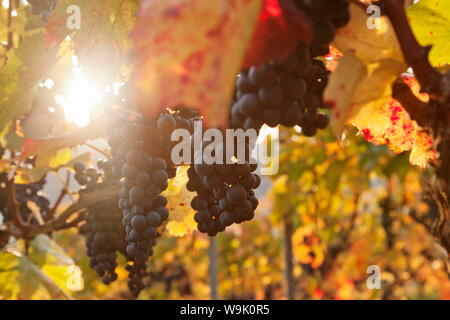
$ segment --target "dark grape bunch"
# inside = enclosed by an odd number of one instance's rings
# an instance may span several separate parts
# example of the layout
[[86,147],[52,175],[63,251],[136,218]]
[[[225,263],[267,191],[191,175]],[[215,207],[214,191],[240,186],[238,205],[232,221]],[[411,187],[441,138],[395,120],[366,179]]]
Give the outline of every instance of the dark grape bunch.
[[[46,176],[36,182],[25,184],[14,184],[13,186],[18,206],[18,213],[22,221],[26,224],[32,226],[38,226],[50,219],[50,211],[51,213],[50,201],[42,191],[46,183]],[[8,186],[12,182],[8,180],[8,172],[0,172],[0,214],[2,217],[2,224],[15,221],[11,211],[10,202],[10,196]],[[8,243],[10,235],[2,230],[0,230],[0,248]],[[9,152],[0,145],[0,160]],[[30,168],[33,164],[33,158],[26,158],[25,163]],[[37,207],[38,212],[35,211]],[[35,215],[36,212],[38,216]]]
[[55,9],[57,4],[57,0],[27,0],[27,1],[31,6],[32,10],[32,14],[37,15],[41,15],[41,16],[45,22],[48,18]]
[[336,30],[346,25],[350,20],[349,2],[340,0],[295,0],[296,5],[308,16],[312,23],[313,35],[313,42],[311,48],[311,52],[314,57],[319,56],[323,56],[329,53],[329,46],[334,39]]
[[126,268],[129,270],[129,286],[131,293],[136,297],[144,287],[143,276],[145,275],[146,263],[148,259],[153,253],[153,248],[156,244],[156,240],[158,235],[157,229],[168,217],[169,213],[166,207],[167,201],[165,197],[158,195],[168,187],[168,175],[166,171],[167,167],[166,163],[163,159],[152,157],[141,150],[137,149],[132,149],[127,152],[124,163],[122,166],[122,174],[124,178],[119,194],[120,198],[119,205],[123,213],[123,223],[125,227],[127,244],[126,249],[127,256],[133,261],[133,265]]
[[[143,151],[150,156],[160,158],[166,162],[167,168],[165,169],[170,179],[176,176],[176,167],[171,160],[171,154],[173,146],[178,142],[171,142],[171,135],[174,130],[183,128],[192,133],[194,128],[193,120],[198,117],[198,113],[194,110],[182,108],[178,108],[174,113],[166,113],[150,120],[137,122],[133,124],[128,122],[121,126],[122,130],[115,130],[110,136],[108,142],[111,147],[113,156],[112,159],[117,175],[121,176],[121,168],[128,148],[127,144],[122,143],[123,139],[128,139],[132,140],[137,139]],[[126,130],[127,126],[135,126],[138,130]],[[122,135],[127,134],[131,135],[130,137]]]
[[[84,235],[86,239],[87,252],[90,267],[95,270],[102,279],[103,283],[108,285],[117,279],[117,274],[115,270],[117,266],[116,258],[118,253],[124,251],[124,241],[125,239],[124,228],[121,222],[122,218],[122,213],[118,206],[118,197],[112,199],[100,201],[88,206],[88,211],[85,224],[80,227],[80,233]],[[85,186],[80,191],[81,198],[89,193],[103,189],[110,186],[117,181],[113,178],[111,165],[106,161],[100,161],[98,164],[100,171],[94,168],[87,168],[80,162],[74,163],[75,178],[79,184]]]
[[259,68],[253,67],[247,71],[243,71],[237,78],[236,91],[236,100],[232,107],[230,120],[232,128],[254,129],[259,130],[263,124],[273,127],[281,124],[289,128],[297,125],[302,127],[302,131],[305,136],[314,136],[318,129],[325,129],[329,123],[329,119],[326,114],[317,112],[319,108],[323,108],[322,101],[322,95],[327,83],[328,72],[321,61],[312,59],[308,47],[301,43],[294,52],[281,62],[269,62]]
[[[249,161],[237,161],[234,163],[210,164],[202,163],[191,165],[188,171],[189,180],[187,185],[187,189],[197,194],[191,202],[191,206],[196,212],[194,218],[198,225],[198,230],[212,237],[225,230],[225,228],[235,223],[241,223],[253,219],[254,215],[254,210],[258,207],[258,202],[253,190],[259,186],[261,181],[259,176],[253,172],[256,170],[257,166]],[[251,149],[248,144],[246,144],[247,151]]]
[[[37,182],[26,184],[15,184],[16,197],[19,207],[18,207],[21,220],[33,226],[41,225],[39,221],[33,214],[30,204],[33,203],[39,210],[39,214],[43,221],[48,221],[50,210],[50,202],[46,196],[41,192],[46,183],[45,177]],[[13,219],[10,209],[7,186],[8,180],[7,173],[0,173],[0,213],[3,215],[4,221],[12,221]]]
[[140,292],[145,286],[143,279],[146,275],[146,263],[148,259],[153,253],[153,248],[156,244],[158,233],[157,229],[168,217],[169,213],[166,207],[168,201],[162,196],[158,196],[152,200],[152,204],[148,207],[139,205],[134,205],[130,211],[124,211],[124,216],[123,220],[126,230],[126,239],[127,241],[126,254],[134,262],[126,267],[129,272],[129,280],[128,282],[130,291],[134,296],[138,296]]
[[179,108],[158,116],[154,119],[131,122],[126,122],[111,132],[108,142],[111,147],[111,161],[113,165],[112,171],[117,177],[122,179],[121,184],[119,206],[123,213],[123,222],[126,233],[126,253],[132,263],[126,267],[129,272],[129,287],[132,294],[136,297],[145,286],[143,279],[147,276],[146,265],[148,258],[152,255],[158,234],[157,228],[168,219],[169,213],[166,207],[167,199],[159,194],[168,187],[168,179],[176,176],[176,167],[171,160],[172,147],[177,143],[171,141],[172,131],[182,128],[192,133],[194,128],[193,121],[198,116],[197,112],[189,109]]
[[194,121],[199,119],[199,115],[196,110],[187,108],[176,108],[173,113],[166,113],[161,115],[149,123],[149,131],[153,133],[148,137],[149,141],[146,144],[146,152],[150,155],[162,158],[166,161],[169,167],[168,170],[169,178],[173,178],[175,175],[175,166],[172,162],[171,157],[172,148],[177,142],[171,141],[171,136],[174,130],[179,129],[187,129],[192,135],[194,128]]
[[[113,172],[122,179],[121,184],[119,206],[123,213],[122,221],[126,231],[126,254],[133,263],[127,266],[129,273],[129,287],[132,294],[136,297],[145,286],[143,279],[146,274],[146,262],[152,254],[158,234],[157,229],[168,217],[169,213],[166,207],[167,199],[159,194],[167,188],[169,176],[167,162],[162,158],[150,155],[145,150],[149,150],[154,153],[162,151],[153,149],[155,145],[153,135],[161,136],[152,123],[146,125],[141,122],[130,122],[116,129],[109,140],[112,154]],[[177,120],[169,114],[170,118],[165,117],[156,123],[160,128],[168,129]]]

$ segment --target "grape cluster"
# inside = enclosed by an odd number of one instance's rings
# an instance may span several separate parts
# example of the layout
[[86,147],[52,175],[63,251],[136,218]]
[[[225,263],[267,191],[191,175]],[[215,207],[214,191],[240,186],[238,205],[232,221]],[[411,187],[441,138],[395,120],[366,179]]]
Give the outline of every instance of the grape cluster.
[[[23,220],[26,221],[32,216],[32,211],[29,207],[28,202],[32,202],[35,206],[39,208],[40,215],[44,221],[48,220],[48,215],[50,211],[50,202],[48,198],[43,195],[42,190],[46,183],[46,179],[44,178],[39,181],[34,183],[26,184],[16,184],[16,197],[19,204],[19,210]],[[32,217],[30,223],[33,225],[38,225],[38,220],[34,217]]]
[[[177,142],[171,140],[171,136],[174,130],[179,129],[185,129],[192,133],[194,128],[194,119],[199,116],[195,110],[179,108],[173,113],[165,113],[155,118],[145,122],[127,123],[121,127],[121,130],[115,130],[110,136],[108,142],[112,149],[113,155],[112,160],[118,176],[121,176],[121,166],[124,161],[125,154],[128,150],[128,144],[121,142],[125,139],[133,140],[138,139],[141,148],[143,152],[152,157],[160,158],[164,160],[167,168],[163,169],[167,172],[169,178],[175,177],[176,173],[176,166],[172,163],[171,156],[172,148]],[[124,134],[132,135],[130,137],[122,135]],[[131,128],[126,129],[127,125]],[[138,129],[132,129],[133,126]]]
[[131,293],[133,297],[138,297],[140,293],[146,286],[144,282],[144,278],[148,276],[147,265],[143,263],[132,262],[132,263],[125,266],[125,268],[128,272],[128,286]]
[[[239,161],[235,156],[235,162],[225,161],[225,155],[222,163],[214,163],[208,164],[201,161],[190,166],[188,173],[189,180],[187,184],[188,191],[196,192],[196,196],[191,200],[191,206],[196,212],[194,218],[198,225],[198,230],[212,237],[225,230],[225,228],[235,223],[241,223],[254,218],[254,211],[257,207],[258,203],[253,190],[259,186],[261,181],[259,176],[253,172],[256,170],[257,166],[253,160],[251,161],[247,154],[244,160]],[[247,151],[250,150],[250,145],[246,144]]]
[[111,148],[113,171],[116,177],[122,179],[121,184],[119,206],[123,213],[123,222],[126,234],[126,254],[132,263],[127,266],[129,273],[128,285],[132,294],[136,297],[145,286],[143,279],[146,275],[146,262],[153,252],[158,234],[157,228],[168,219],[169,213],[166,207],[167,199],[159,194],[168,187],[168,179],[176,176],[176,166],[171,159],[172,148],[177,142],[171,141],[171,136],[175,129],[185,129],[192,133],[194,128],[194,119],[198,116],[197,112],[190,109],[178,108],[167,112],[149,120],[141,120],[133,122],[127,121],[111,132],[108,141]]
[[26,0],[30,3],[32,10],[32,14],[35,15],[41,15],[41,16],[46,22],[48,18],[55,9],[57,4],[57,0]]
[[236,100],[231,109],[230,120],[232,128],[254,129],[259,130],[263,124],[273,127],[281,124],[288,127],[301,126],[303,134],[307,136],[314,136],[318,129],[325,129],[329,123],[329,117],[323,113],[318,113],[318,109],[323,107],[322,102],[322,95],[327,83],[328,72],[321,61],[312,59],[308,47],[301,43],[294,52],[281,62],[270,62],[258,68],[254,67],[238,75],[236,86]]
[[[39,208],[39,214],[43,221],[48,221],[50,210],[50,201],[43,195],[42,190],[46,183],[45,177],[37,182],[26,184],[15,184],[16,200],[17,198],[19,213],[22,221],[31,225],[36,226],[40,225],[39,220],[34,215],[30,205]],[[3,215],[4,221],[12,221],[13,219],[9,205],[9,197],[7,187],[8,180],[7,173],[0,173],[0,213]]]
[[295,0],[296,5],[309,17],[312,23],[313,35],[313,42],[311,48],[311,52],[313,56],[322,56],[329,53],[329,46],[334,39],[336,30],[346,25],[350,20],[350,14],[348,2],[340,0]]
[[[127,123],[115,130],[109,141],[111,148],[113,170],[114,174],[122,179],[119,194],[119,206],[123,213],[122,221],[126,231],[126,254],[132,262],[127,268],[129,272],[129,287],[132,294],[136,297],[144,287],[143,277],[146,273],[146,262],[152,254],[158,234],[157,229],[168,217],[169,213],[166,207],[167,199],[159,194],[168,187],[169,169],[166,161],[162,158],[155,156],[155,154],[171,157],[165,153],[170,150],[163,149],[158,143],[159,151],[156,147],[155,137],[161,137],[159,131],[168,132],[176,127],[176,118],[171,115],[161,116],[158,121],[145,124],[141,122],[135,122]],[[147,152],[152,152],[152,156]]]
[[[11,209],[11,196],[10,192],[14,192],[18,207],[18,214],[23,223],[30,226],[38,226],[46,222],[51,219],[51,209],[49,200],[42,191],[46,183],[46,178],[45,176],[38,181],[26,184],[13,184],[14,190],[10,190],[8,186],[13,183],[7,172],[0,172],[0,210],[1,220],[0,225],[10,222],[15,222]],[[6,245],[10,239],[10,234],[2,228],[0,228],[0,249]],[[4,156],[11,157],[11,151],[6,149],[0,143],[0,159],[3,159]],[[35,158],[28,157],[22,164],[28,168],[33,167]]]
[[127,242],[126,253],[129,258],[133,261],[132,265],[126,266],[129,273],[129,287],[131,292],[134,296],[138,296],[139,292],[145,287],[143,280],[146,269],[146,263],[148,259],[153,253],[153,248],[156,244],[158,233],[157,229],[168,217],[169,213],[166,207],[168,201],[162,196],[158,196],[152,200],[152,204],[148,207],[142,203],[133,206],[131,210],[125,211],[123,220],[126,230],[126,238]]
[[[117,264],[116,260],[118,252],[123,252],[125,238],[123,225],[121,224],[122,216],[121,211],[117,205],[118,198],[112,200],[107,200],[98,201],[88,206],[88,213],[86,219],[86,223],[80,227],[80,233],[84,235],[86,239],[87,252],[90,267],[95,270],[102,279],[103,283],[108,285],[117,279],[117,274],[115,271]],[[74,163],[75,178],[79,184],[84,186],[80,193],[80,197],[82,198],[92,192],[100,190],[110,186],[116,181],[112,175],[112,168],[108,161],[101,161],[97,164],[101,171],[94,168],[87,168],[80,162]]]

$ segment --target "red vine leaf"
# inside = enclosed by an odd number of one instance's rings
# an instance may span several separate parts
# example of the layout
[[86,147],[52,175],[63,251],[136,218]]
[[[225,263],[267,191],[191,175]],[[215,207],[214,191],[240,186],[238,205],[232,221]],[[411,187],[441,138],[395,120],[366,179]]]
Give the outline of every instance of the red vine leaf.
[[260,14],[256,28],[251,40],[243,65],[244,69],[253,66],[259,66],[270,60],[274,60],[278,61],[283,59],[293,51],[299,41],[310,43],[312,36],[312,30],[308,19],[303,12],[297,9],[290,0],[265,0],[264,6]]

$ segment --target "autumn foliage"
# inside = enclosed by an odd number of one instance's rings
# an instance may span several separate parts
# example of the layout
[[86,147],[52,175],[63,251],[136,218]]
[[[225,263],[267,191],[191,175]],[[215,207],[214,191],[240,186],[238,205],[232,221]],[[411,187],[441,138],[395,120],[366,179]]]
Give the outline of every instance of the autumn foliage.
[[[280,170],[275,175],[264,177],[256,193],[260,203],[253,221],[232,226],[214,240],[196,231],[195,213],[190,204],[195,195],[186,188],[189,180],[187,166],[179,166],[163,194],[168,199],[169,219],[159,226],[158,242],[151,259],[141,299],[207,299],[214,297],[229,299],[450,299],[450,283],[448,279],[448,248],[450,232],[445,174],[448,170],[443,124],[450,118],[440,107],[447,106],[445,92],[450,93],[448,77],[450,21],[450,2],[445,0],[423,0],[392,12],[394,0],[385,0],[386,14],[377,19],[378,28],[367,28],[366,1],[350,1],[350,23],[337,30],[328,55],[319,57],[329,72],[322,103],[331,119],[331,127],[310,138],[302,135],[300,126],[278,128]],[[236,92],[236,75],[241,71],[286,59],[300,43],[312,44],[316,25],[292,0],[60,0],[45,20],[31,13],[30,5],[18,1],[13,9],[0,5],[0,31],[0,299],[132,299],[126,287],[127,276],[126,259],[121,256],[117,267],[117,281],[106,287],[89,265],[84,240],[77,229],[86,219],[86,208],[95,201],[95,196],[83,198],[81,188],[73,179],[75,162],[94,167],[98,160],[112,157],[107,141],[117,113],[128,121],[145,121],[170,108],[169,114],[177,107],[195,108],[206,127],[225,129],[230,125],[230,111]],[[442,77],[438,93],[425,86],[403,43],[395,17],[406,13],[404,22],[430,56],[420,56]],[[21,201],[14,188],[42,182],[45,178],[48,183],[38,194],[50,193],[51,205],[44,215],[34,200]],[[80,98],[87,105],[89,122],[79,127],[70,117],[69,100]],[[381,271],[381,290],[373,290],[367,286],[368,266],[377,266]],[[82,13],[81,28],[67,29],[68,6],[76,6]],[[103,200],[117,196],[119,183],[100,194]],[[99,93],[89,102],[86,91],[94,87]],[[12,214],[21,206],[30,212],[24,217]],[[66,94],[75,82],[84,91]],[[218,262],[217,272],[211,272],[211,261]],[[429,109],[437,110],[432,119],[426,115]]]

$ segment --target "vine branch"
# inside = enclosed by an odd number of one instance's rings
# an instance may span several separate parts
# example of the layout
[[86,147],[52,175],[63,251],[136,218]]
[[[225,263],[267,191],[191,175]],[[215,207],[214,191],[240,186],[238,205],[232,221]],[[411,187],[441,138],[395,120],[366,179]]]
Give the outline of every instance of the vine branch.
[[[67,220],[77,213],[83,210],[87,207],[99,201],[104,201],[112,198],[117,193],[119,189],[119,185],[115,185],[110,187],[84,195],[77,203],[73,204],[66,209],[59,215],[53,219],[40,226],[29,228],[25,230],[10,230],[11,234],[16,237],[27,238],[31,238],[36,236],[39,234],[46,234],[51,232],[55,230],[60,230],[69,227],[71,227],[74,222],[67,222]],[[79,223],[78,221],[75,225]],[[77,219],[73,220],[76,221]]]
[[95,146],[86,142],[87,143],[84,143],[85,146],[95,151],[108,158],[111,156],[106,152]]
[[389,19],[393,27],[402,50],[403,55],[407,64],[413,69],[414,73],[420,84],[423,92],[427,92],[432,96],[439,96],[440,92],[440,87],[442,76],[430,63],[428,57],[431,46],[421,46],[417,40],[408,21],[405,8],[405,0],[380,0],[379,3],[383,6],[383,11]]
[[67,171],[66,180],[62,189],[61,190],[59,195],[55,203],[50,211],[48,216],[50,220],[51,219],[52,219],[54,215],[65,196],[66,195],[69,193],[68,187],[70,182],[70,171]]
[[13,178],[7,182],[7,191],[8,195],[9,207],[13,222],[22,230],[24,231],[28,230],[29,226],[22,219],[20,212],[19,204],[17,200],[16,189],[14,182],[14,178]]
[[78,226],[78,224],[82,222],[85,218],[86,214],[86,212],[80,212],[80,214],[76,218],[69,222],[66,222],[54,230],[57,231],[63,230]]
[[415,120],[420,126],[425,127],[429,126],[433,118],[433,113],[431,107],[431,105],[422,101],[412,92],[410,87],[404,82],[402,78],[398,78],[393,84],[392,93],[392,97],[400,103],[409,114],[412,120]]

